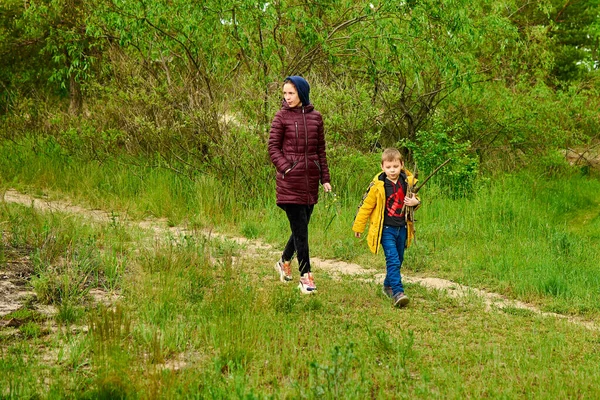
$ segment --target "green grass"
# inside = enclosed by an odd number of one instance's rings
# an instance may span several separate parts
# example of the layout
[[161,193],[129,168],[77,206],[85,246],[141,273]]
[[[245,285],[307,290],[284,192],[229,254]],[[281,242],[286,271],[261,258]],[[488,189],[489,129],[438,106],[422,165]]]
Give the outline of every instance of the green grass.
[[[412,304],[404,310],[393,309],[371,276],[336,276],[321,270],[316,271],[319,294],[302,297],[292,285],[281,284],[273,275],[271,254],[249,256],[244,246],[195,234],[156,241],[152,236],[117,219],[101,225],[79,216],[39,212],[30,207],[1,204],[2,265],[26,255],[31,287],[37,294],[18,311],[2,317],[3,322],[15,317],[23,322],[18,328],[0,328],[0,398],[447,398],[595,398],[600,396],[600,341],[597,333],[565,320],[542,316],[513,307],[489,311],[476,295],[460,299],[416,285],[406,285]],[[481,184],[470,199],[447,199],[433,184],[422,191],[424,206],[418,213],[418,244],[407,251],[406,273],[443,277],[533,303],[547,311],[581,315],[598,324],[598,273],[600,224],[599,181],[574,174],[562,179],[524,173],[500,176]],[[0,150],[1,185],[78,202],[135,218],[165,217],[169,225],[186,223],[193,228],[217,226],[220,230],[282,246],[290,233],[285,216],[274,204],[273,182],[265,182],[263,197],[239,202],[242,195],[206,175],[193,182],[166,171],[139,167],[126,168],[108,161],[101,165],[61,159],[53,152],[11,151],[6,144]],[[384,257],[369,255],[365,243],[352,238],[350,227],[362,190],[374,173],[369,162],[339,156],[333,166],[347,186],[336,190],[337,200],[323,197],[311,220],[311,254],[356,262],[383,269]],[[95,303],[88,294],[93,287],[119,293],[118,303],[108,306]],[[48,317],[35,310],[41,302],[56,308]],[[353,175],[343,165],[366,169]]]
[[[424,266],[428,273],[448,277],[470,285],[486,288],[524,300],[537,303],[549,310],[567,313],[591,313],[597,315],[599,310],[596,299],[600,278],[596,271],[600,261],[600,253],[595,243],[599,232],[592,222],[600,214],[600,202],[597,198],[600,181],[574,176],[564,180],[540,178],[522,183],[527,177],[526,173],[513,176],[506,176],[480,189],[473,199],[445,201],[425,200],[421,221],[421,246],[417,251],[432,257],[437,261]],[[416,259],[420,254],[413,254],[409,259]]]
[[[486,312],[483,303],[474,296],[460,300],[414,285],[407,285],[413,302],[406,310],[393,309],[376,284],[358,277],[339,280],[323,271],[318,275],[319,294],[304,297],[291,285],[283,285],[273,275],[268,254],[250,258],[238,258],[245,250],[234,243],[189,237],[132,251],[136,243],[131,243],[129,271],[121,280],[121,300],[114,308],[88,304],[79,323],[89,326],[89,330],[61,329],[54,331],[35,328],[44,320],[32,312],[11,315],[29,319],[32,323],[21,327],[19,336],[1,336],[0,383],[7,397],[78,398],[121,397],[134,398],[240,397],[375,398],[496,398],[595,397],[599,396],[600,357],[598,335],[566,321],[519,312]],[[58,326],[66,326],[60,313],[53,318]]]

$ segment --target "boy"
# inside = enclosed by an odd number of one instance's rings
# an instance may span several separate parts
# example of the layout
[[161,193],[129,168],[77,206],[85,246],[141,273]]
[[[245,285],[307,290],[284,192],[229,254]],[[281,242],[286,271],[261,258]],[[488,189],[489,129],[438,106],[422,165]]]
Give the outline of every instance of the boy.
[[414,236],[414,226],[412,221],[406,219],[404,213],[404,206],[418,207],[422,202],[413,194],[406,196],[408,184],[412,186],[416,185],[416,180],[410,171],[404,169],[403,157],[396,148],[388,148],[383,151],[381,165],[382,173],[378,173],[370,184],[361,202],[352,228],[359,239],[369,220],[369,228],[367,239],[370,250],[374,253],[378,252],[381,242],[386,258],[386,276],[384,282],[384,292],[393,300],[393,304],[397,307],[402,307],[408,305],[409,299],[405,294],[401,279],[400,269],[403,261],[405,248],[410,245]]

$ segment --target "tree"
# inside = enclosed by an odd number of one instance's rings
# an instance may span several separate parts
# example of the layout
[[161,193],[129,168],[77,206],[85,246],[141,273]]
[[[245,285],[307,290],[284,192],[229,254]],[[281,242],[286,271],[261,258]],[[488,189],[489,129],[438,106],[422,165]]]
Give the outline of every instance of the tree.
[[76,115],[81,112],[83,103],[82,84],[93,77],[93,65],[95,59],[101,51],[100,47],[101,43],[87,33],[87,25],[86,20],[89,12],[86,8],[89,3],[84,0],[32,0],[25,3],[27,5],[20,24],[27,40],[41,43],[40,53],[50,58],[51,73],[49,80],[55,83],[68,92],[70,113]]

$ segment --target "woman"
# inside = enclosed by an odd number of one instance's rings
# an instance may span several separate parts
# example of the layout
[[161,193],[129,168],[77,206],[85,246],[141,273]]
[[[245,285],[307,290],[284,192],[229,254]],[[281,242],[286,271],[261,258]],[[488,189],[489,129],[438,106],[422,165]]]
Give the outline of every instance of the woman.
[[290,224],[291,234],[280,259],[275,266],[282,282],[292,281],[292,275],[290,265],[295,252],[297,254],[300,274],[299,287],[302,293],[309,294],[316,290],[309,257],[308,226],[314,206],[318,201],[318,189],[321,182],[325,192],[331,191],[330,178],[326,155],[322,115],[315,110],[309,99],[310,86],[306,80],[299,76],[290,76],[285,79],[283,86],[283,100],[281,109],[275,115],[271,125],[268,147],[270,158],[277,170],[276,183],[277,205],[285,211]]

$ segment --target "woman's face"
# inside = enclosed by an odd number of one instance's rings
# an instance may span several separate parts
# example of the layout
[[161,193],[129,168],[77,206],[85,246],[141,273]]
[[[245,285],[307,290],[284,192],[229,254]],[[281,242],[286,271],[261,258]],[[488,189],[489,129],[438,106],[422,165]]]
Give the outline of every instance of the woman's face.
[[283,87],[283,93],[284,99],[288,105],[288,106],[293,108],[298,106],[301,105],[301,102],[298,95],[296,87],[293,84],[289,83],[285,83]]

